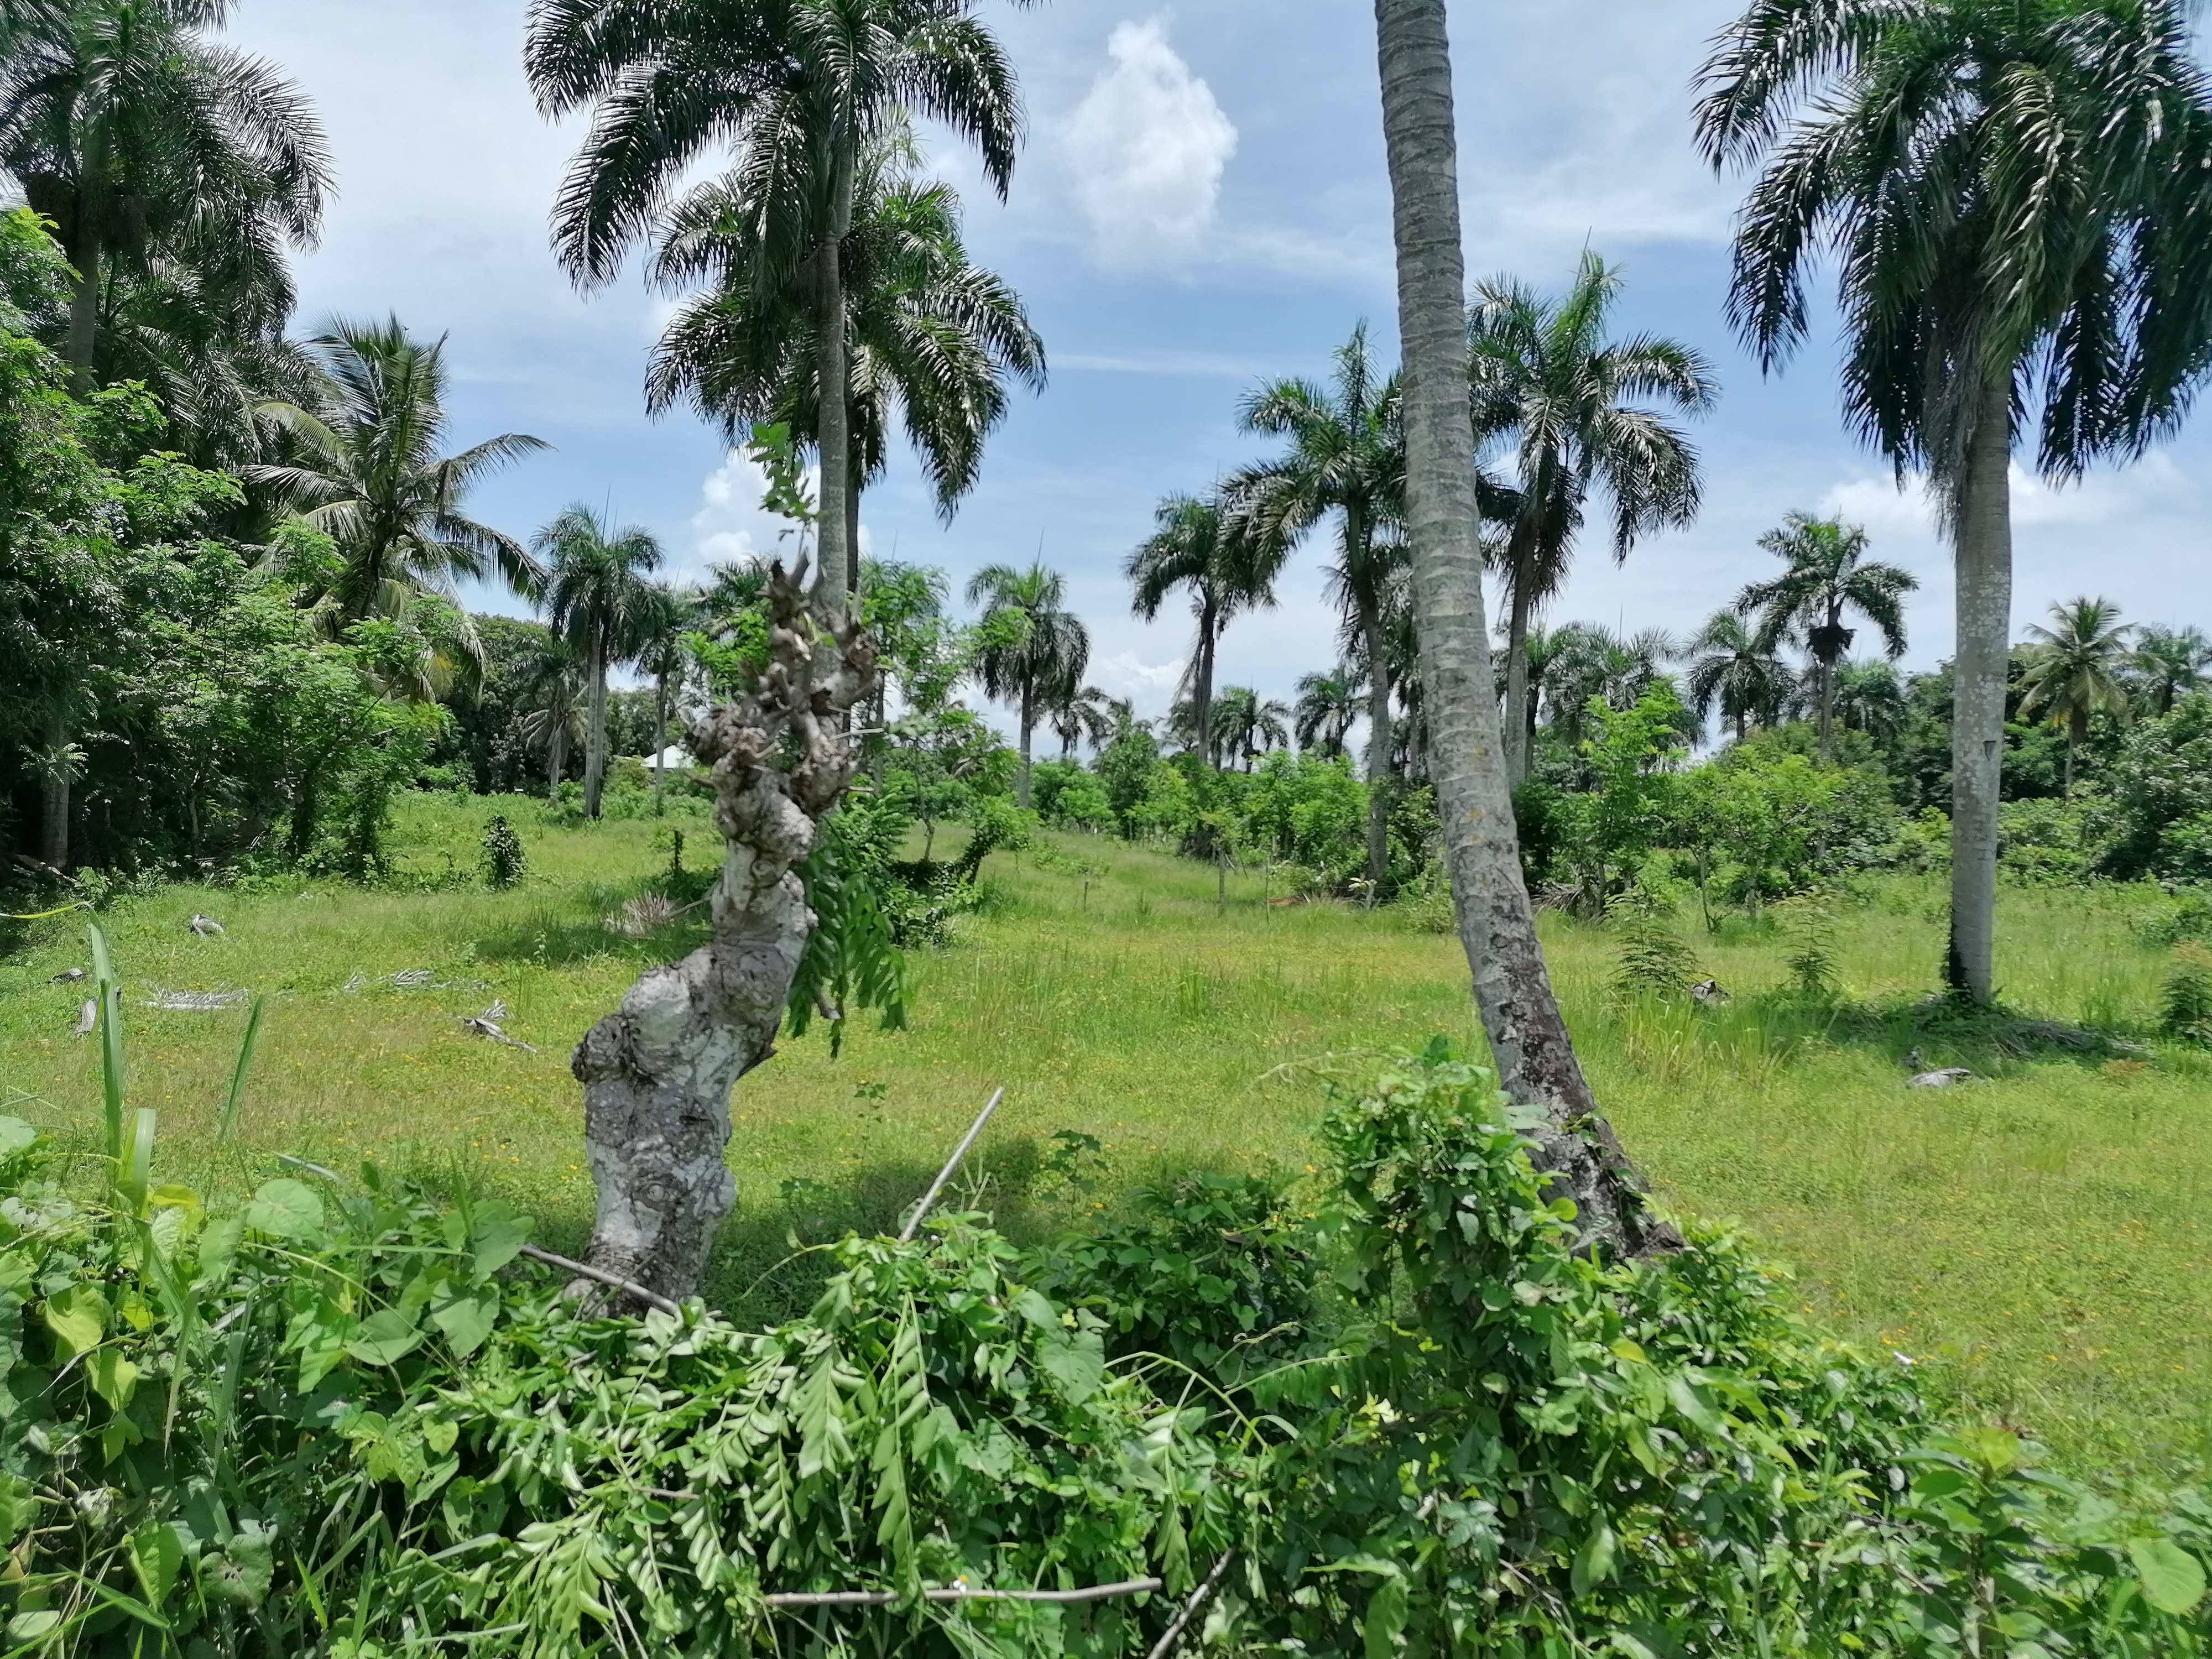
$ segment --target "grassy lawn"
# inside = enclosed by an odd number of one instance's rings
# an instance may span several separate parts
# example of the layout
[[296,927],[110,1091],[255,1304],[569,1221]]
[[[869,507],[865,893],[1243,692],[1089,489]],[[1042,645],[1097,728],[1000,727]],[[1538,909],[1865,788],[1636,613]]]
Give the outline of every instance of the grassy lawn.
[[[1898,879],[1842,918],[1838,952],[1850,1002],[1822,1011],[1778,995],[1787,943],[1746,922],[1697,945],[1734,1000],[1717,1010],[1616,1005],[1607,994],[1614,946],[1601,930],[1548,917],[1551,965],[1601,1098],[1671,1205],[1747,1227],[1768,1254],[1796,1265],[1806,1306],[1830,1327],[1912,1355],[1936,1388],[2041,1435],[2080,1465],[2169,1468],[2203,1453],[2212,1395],[2212,1058],[2162,1047],[2148,1061],[2071,1055],[2010,1058],[1916,1029],[1902,1008],[1932,983],[1942,941],[1940,890]],[[1260,877],[1232,877],[1222,907],[1212,870],[1085,837],[1054,838],[1042,854],[993,860],[989,913],[965,921],[960,945],[918,962],[916,1018],[903,1036],[858,1028],[835,1063],[817,1029],[740,1085],[731,1157],[742,1194],[712,1288],[727,1305],[764,1314],[805,1294],[811,1263],[793,1250],[853,1226],[881,1226],[914,1198],[993,1086],[1009,1091],[965,1191],[1018,1230],[1063,1224],[1130,1183],[1183,1165],[1304,1168],[1318,1092],[1295,1061],[1474,1031],[1456,941],[1335,905],[1267,908]],[[591,1218],[568,1048],[646,963],[690,949],[696,930],[632,944],[601,921],[667,859],[649,820],[564,830],[519,806],[532,873],[518,891],[361,890],[296,883],[251,894],[183,887],[120,905],[106,921],[125,979],[133,1103],[160,1109],[162,1166],[191,1178],[251,1179],[277,1151],[489,1186],[524,1201],[555,1240],[580,1242]],[[2005,894],[2000,975],[2008,1002],[2050,1018],[2121,1029],[2148,1018],[2162,958],[2131,927],[2144,898],[2040,890]],[[80,1133],[98,1118],[92,1044],[68,1035],[82,989],[47,980],[86,959],[81,931],[67,921],[35,925],[26,947],[0,959],[0,1109]],[[209,1138],[246,1016],[147,1009],[153,989],[266,992],[270,1006],[234,1150],[219,1161]],[[408,809],[402,861],[423,877],[469,866],[489,804],[423,799]],[[1972,1065],[1984,1079],[1944,1093],[1906,1089],[1903,1055],[1916,1046],[1927,1066]],[[485,1042],[459,1024],[497,997],[534,1054]],[[1066,1130],[1099,1141],[1106,1179],[1093,1186],[1065,1181]],[[712,832],[690,817],[687,863],[704,860]],[[226,924],[218,939],[186,930],[195,909]],[[392,984],[408,969],[430,969],[428,986]]]

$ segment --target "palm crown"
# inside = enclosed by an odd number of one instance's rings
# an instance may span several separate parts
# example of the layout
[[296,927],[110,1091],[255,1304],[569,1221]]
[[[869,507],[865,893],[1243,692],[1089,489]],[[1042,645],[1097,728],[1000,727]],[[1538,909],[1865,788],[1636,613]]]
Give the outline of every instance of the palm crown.
[[1702,722],[1717,703],[1723,719],[1734,724],[1741,740],[1753,721],[1771,721],[1793,688],[1795,678],[1762,629],[1755,630],[1743,614],[1734,608],[1716,612],[1684,647],[1686,701]]
[[1066,606],[1066,583],[1063,576],[1036,562],[1025,570],[993,564],[976,573],[967,588],[969,603],[981,605],[984,645],[978,656],[977,671],[987,696],[1014,703],[1018,719],[1021,764],[1019,800],[1025,809],[1029,805],[1031,737],[1038,716],[1077,696],[1088,665],[1090,642],[1086,628]]
[[2124,721],[2133,707],[2119,672],[2130,659],[2130,639],[2135,629],[2121,622],[2118,607],[2106,599],[2083,597],[2051,608],[2051,626],[2031,625],[2027,670],[2022,678],[2020,711],[2023,717],[2044,715],[2066,730],[2065,790],[2071,793],[2075,750],[2087,737],[2091,719],[2100,714]]
[[599,815],[606,758],[605,712],[608,669],[652,643],[649,628],[665,618],[648,576],[663,562],[662,550],[650,532],[633,526],[616,530],[586,504],[568,507],[538,533],[532,544],[548,569],[543,592],[550,624],[584,657],[590,693],[585,810],[593,818]]
[[1171,592],[1188,590],[1197,634],[1184,678],[1190,690],[1195,729],[1210,741],[1216,652],[1221,632],[1231,619],[1243,610],[1274,604],[1273,582],[1279,564],[1280,547],[1255,536],[1218,491],[1208,496],[1170,495],[1156,507],[1154,532],[1129,556],[1123,568],[1132,585],[1133,613],[1148,623],[1155,619]]
[[1759,619],[1759,640],[1769,651],[1787,640],[1801,639],[1814,663],[1822,756],[1832,753],[1833,671],[1851,647],[1856,632],[1844,623],[1853,612],[1872,623],[1881,635],[1887,655],[1894,660],[1906,649],[1901,599],[1918,587],[1917,580],[1899,567],[1868,558],[1868,538],[1863,528],[1791,513],[1782,527],[1762,537],[1759,545],[1787,562],[1782,575],[1746,586],[1736,602],[1740,613]]

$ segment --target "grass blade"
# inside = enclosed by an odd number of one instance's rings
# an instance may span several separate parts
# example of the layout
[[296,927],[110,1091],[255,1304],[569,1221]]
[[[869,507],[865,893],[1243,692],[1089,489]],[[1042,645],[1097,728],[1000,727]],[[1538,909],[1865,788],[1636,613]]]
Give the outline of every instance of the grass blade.
[[96,922],[88,925],[96,983],[104,1107],[105,1148],[112,1172],[119,1179],[124,1155],[124,1048],[120,1026],[121,995],[104,932]]
[[218,1120],[216,1140],[217,1146],[228,1145],[234,1132],[244,1089],[265,1012],[266,997],[256,996],[253,1000],[235,1065],[228,1092]]
[[118,1170],[118,1188],[136,1214],[143,1212],[150,1183],[150,1166],[155,1142],[156,1115],[155,1109],[142,1108],[136,1112],[126,1166]]

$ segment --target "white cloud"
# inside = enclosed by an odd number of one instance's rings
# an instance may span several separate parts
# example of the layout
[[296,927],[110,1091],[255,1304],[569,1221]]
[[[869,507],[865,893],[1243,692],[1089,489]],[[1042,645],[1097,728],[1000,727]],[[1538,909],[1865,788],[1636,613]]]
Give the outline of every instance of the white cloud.
[[1157,665],[1146,663],[1133,650],[1124,650],[1107,658],[1093,660],[1090,678],[1109,692],[1131,700],[1141,717],[1164,714],[1170,705],[1185,669],[1181,661]]
[[1093,233],[1095,253],[1103,264],[1126,268],[1176,264],[1197,253],[1216,220],[1223,173],[1237,149],[1237,133],[1204,80],[1197,78],[1169,44],[1165,23],[1158,19],[1119,24],[1109,40],[1109,65],[1100,72],[1062,128],[1062,140],[1074,173],[1077,198]]
[[[690,520],[692,547],[685,574],[696,576],[709,564],[739,562],[753,558],[779,558],[788,563],[802,550],[811,550],[811,532],[802,538],[795,524],[766,511],[761,505],[768,483],[761,466],[741,449],[731,449],[721,465],[704,480],[701,487],[702,504]],[[869,525],[862,522],[860,538],[862,556],[872,556],[873,549]],[[805,483],[810,495],[818,494],[818,468],[809,468]]]

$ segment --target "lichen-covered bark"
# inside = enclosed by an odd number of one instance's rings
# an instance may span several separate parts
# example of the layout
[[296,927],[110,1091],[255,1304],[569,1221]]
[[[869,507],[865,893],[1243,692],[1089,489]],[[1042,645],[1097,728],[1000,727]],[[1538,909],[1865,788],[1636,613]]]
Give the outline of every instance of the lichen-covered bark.
[[589,1264],[680,1300],[698,1290],[716,1230],[734,1206],[735,1185],[725,1162],[730,1091],[738,1079],[770,1056],[799,957],[813,923],[795,867],[813,849],[818,825],[850,784],[859,758],[841,718],[875,687],[874,658],[855,624],[844,620],[825,629],[810,617],[797,576],[778,568],[772,579],[769,665],[751,694],[714,708],[690,727],[689,747],[712,770],[716,820],[727,848],[712,908],[712,939],[678,963],[647,970],[574,1051],[572,1069],[586,1092],[586,1152],[599,1196]]
[[1554,1191],[1574,1200],[1587,1237],[1629,1255],[1679,1248],[1680,1237],[1647,1210],[1641,1178],[1596,1108],[1550,987],[1519,862],[1484,603],[1463,313],[1465,283],[1458,204],[1452,88],[1443,0],[1376,0],[1386,144],[1393,188],[1402,348],[1408,528],[1431,754],[1460,932],[1472,971],[1475,1000],[1507,1096],[1544,1114],[1531,1161],[1553,1176]]

